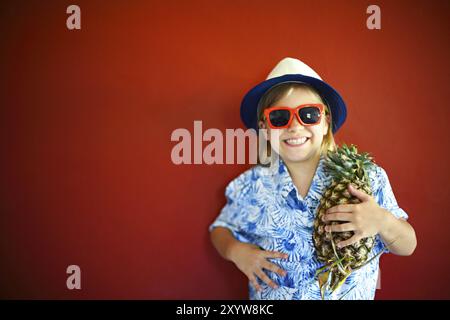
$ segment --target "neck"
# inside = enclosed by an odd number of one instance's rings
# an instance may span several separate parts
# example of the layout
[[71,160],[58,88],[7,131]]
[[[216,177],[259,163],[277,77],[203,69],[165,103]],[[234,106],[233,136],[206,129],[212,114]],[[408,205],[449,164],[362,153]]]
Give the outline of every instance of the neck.
[[317,168],[321,156],[320,152],[312,157],[304,161],[300,162],[293,162],[285,161],[286,166],[289,172],[293,182],[297,187],[297,189],[301,189],[305,192],[309,187],[309,186]]

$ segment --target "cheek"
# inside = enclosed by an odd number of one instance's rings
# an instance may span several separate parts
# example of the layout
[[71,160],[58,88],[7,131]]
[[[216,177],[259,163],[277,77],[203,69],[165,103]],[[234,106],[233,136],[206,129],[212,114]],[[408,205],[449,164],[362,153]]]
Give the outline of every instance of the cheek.
[[272,141],[275,140],[281,141],[283,139],[280,137],[284,136],[286,129],[273,129],[269,128],[267,131],[268,135],[268,139]]
[[326,134],[328,128],[327,128],[328,126],[326,118],[322,118],[320,123],[317,127],[316,129],[318,133],[323,134],[321,135]]
[[328,120],[330,119],[327,118],[323,118],[321,122],[322,132],[323,135],[327,135],[326,134],[328,130],[329,124]]
[[311,131],[315,140],[320,140],[324,138],[324,136],[326,133],[327,132],[325,126],[321,125],[320,125],[311,130]]

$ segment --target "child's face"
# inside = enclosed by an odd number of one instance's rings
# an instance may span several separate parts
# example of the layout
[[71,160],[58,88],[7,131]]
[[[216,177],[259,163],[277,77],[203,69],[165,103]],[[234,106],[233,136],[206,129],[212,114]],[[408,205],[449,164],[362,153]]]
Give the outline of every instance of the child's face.
[[[302,162],[315,157],[319,154],[323,139],[327,132],[329,124],[329,117],[322,114],[321,120],[319,124],[310,126],[304,126],[298,122],[295,116],[289,128],[281,129],[270,129],[265,122],[260,122],[260,127],[268,129],[268,138],[272,140],[279,134],[279,154],[285,162]],[[294,108],[302,104],[313,103],[323,103],[320,98],[316,96],[313,92],[305,88],[296,88],[290,90],[285,97],[273,104],[273,106],[285,106]],[[302,137],[308,137],[307,141],[301,145],[290,143],[289,139]]]

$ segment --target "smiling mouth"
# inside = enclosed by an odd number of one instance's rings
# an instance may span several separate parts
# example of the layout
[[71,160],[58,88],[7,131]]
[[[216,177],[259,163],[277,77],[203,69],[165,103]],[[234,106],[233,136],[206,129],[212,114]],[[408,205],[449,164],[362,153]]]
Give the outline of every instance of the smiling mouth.
[[283,140],[283,142],[287,145],[291,147],[297,147],[305,145],[310,139],[309,137],[304,137],[300,138],[292,138]]

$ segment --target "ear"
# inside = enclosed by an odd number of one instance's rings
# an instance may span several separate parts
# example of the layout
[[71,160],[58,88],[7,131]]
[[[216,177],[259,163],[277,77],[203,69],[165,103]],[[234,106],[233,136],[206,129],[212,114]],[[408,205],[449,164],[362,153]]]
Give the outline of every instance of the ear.
[[258,124],[260,129],[267,129],[265,130],[260,131],[262,132],[265,140],[268,140],[270,138],[269,133],[269,129],[267,127],[265,122],[261,120],[260,120]]

